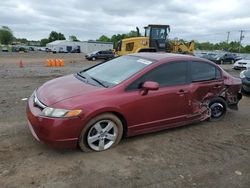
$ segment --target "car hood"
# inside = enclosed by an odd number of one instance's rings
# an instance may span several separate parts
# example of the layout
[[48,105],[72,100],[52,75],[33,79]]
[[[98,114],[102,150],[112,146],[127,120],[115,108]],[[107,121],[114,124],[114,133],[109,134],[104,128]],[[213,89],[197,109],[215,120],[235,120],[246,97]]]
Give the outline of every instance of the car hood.
[[103,88],[91,85],[84,82],[78,79],[72,74],[72,75],[65,76],[51,80],[43,84],[37,91],[37,96],[40,101],[46,105],[49,106],[64,100],[81,95],[92,93],[103,89]]

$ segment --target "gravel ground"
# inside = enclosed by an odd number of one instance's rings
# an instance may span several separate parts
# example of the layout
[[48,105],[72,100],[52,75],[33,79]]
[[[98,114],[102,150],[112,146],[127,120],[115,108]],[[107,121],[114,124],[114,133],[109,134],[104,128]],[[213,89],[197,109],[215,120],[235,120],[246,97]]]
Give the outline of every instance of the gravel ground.
[[[250,187],[250,97],[244,96],[240,102],[238,111],[229,111],[226,117],[221,122],[204,122],[179,128],[123,139],[118,146],[105,152],[89,153],[83,153],[76,149],[72,150],[58,150],[52,149],[36,141],[32,136],[28,128],[25,112],[26,102],[21,99],[28,97],[38,87],[43,83],[53,78],[79,71],[96,63],[86,61],[83,54],[51,54],[34,52],[23,54],[24,68],[19,68],[19,54],[13,53],[6,54],[0,53],[0,155],[0,187],[186,187]],[[45,67],[44,63],[47,58],[64,58],[66,67],[51,68]],[[221,65],[232,74],[238,77],[239,71],[231,70],[231,65]]]

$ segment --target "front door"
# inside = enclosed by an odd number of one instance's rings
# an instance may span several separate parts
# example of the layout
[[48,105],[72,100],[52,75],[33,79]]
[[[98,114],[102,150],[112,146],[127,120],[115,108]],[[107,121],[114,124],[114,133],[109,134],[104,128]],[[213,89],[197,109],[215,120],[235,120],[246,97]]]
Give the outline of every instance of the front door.
[[[187,72],[188,62],[170,62],[161,65],[145,74],[145,75],[138,79],[130,85],[127,89],[126,97],[133,99],[130,103],[125,104],[122,108],[126,110],[126,117],[130,117],[127,122],[131,125],[129,129],[137,134],[155,130],[159,130],[168,127],[173,126],[177,123],[184,122],[188,113],[190,108],[188,103],[189,95],[189,86],[187,76]],[[140,86],[146,81],[151,81],[158,82],[160,86],[159,90],[155,91],[150,91],[145,95],[140,95]]]

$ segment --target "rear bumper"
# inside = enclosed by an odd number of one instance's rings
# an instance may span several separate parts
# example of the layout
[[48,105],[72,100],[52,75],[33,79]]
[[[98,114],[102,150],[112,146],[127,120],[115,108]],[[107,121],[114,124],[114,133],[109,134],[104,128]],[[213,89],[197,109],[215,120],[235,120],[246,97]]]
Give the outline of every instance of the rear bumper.
[[30,98],[27,107],[26,111],[28,120],[28,125],[30,130],[32,134],[35,139],[48,145],[54,148],[58,148],[62,149],[67,148],[75,148],[77,145],[78,139],[80,134],[83,127],[81,120],[77,117],[73,118],[53,118],[43,117],[39,115],[41,111],[38,107],[34,106],[33,101],[31,96]]

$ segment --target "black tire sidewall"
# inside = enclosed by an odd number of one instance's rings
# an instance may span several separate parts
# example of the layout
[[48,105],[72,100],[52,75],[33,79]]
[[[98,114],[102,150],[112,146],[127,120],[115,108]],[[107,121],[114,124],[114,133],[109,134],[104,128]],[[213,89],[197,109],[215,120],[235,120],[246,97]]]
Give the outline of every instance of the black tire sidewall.
[[211,114],[210,120],[213,121],[218,121],[222,119],[223,119],[227,112],[227,104],[225,100],[219,97],[217,98],[213,98],[215,99],[210,100],[209,104],[209,108],[213,105],[211,104],[218,103],[219,103],[223,105],[224,110],[223,114],[219,117],[218,118],[214,118],[212,115],[212,111]]

